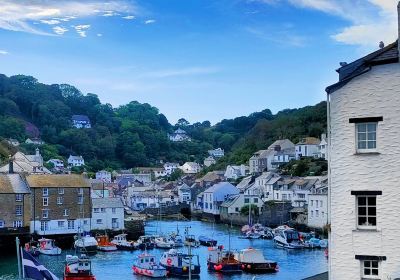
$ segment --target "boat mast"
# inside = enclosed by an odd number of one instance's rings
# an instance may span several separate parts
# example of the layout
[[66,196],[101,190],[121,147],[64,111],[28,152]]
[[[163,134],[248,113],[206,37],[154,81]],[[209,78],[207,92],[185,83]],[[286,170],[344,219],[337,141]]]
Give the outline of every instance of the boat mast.
[[191,272],[192,268],[192,261],[191,246],[191,242],[190,238],[189,233],[190,226],[186,226],[188,227],[185,227],[185,235],[188,236],[189,240],[188,245],[188,250],[189,262],[189,266],[188,279],[191,280],[192,278]]

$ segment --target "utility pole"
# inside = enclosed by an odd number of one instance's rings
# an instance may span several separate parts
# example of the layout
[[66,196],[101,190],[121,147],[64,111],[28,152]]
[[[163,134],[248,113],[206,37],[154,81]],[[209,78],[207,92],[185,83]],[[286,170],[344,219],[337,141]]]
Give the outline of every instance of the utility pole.
[[21,271],[22,271],[21,267],[22,267],[21,263],[20,246],[20,241],[18,237],[16,237],[16,245],[17,255],[18,271],[18,279],[22,279]]

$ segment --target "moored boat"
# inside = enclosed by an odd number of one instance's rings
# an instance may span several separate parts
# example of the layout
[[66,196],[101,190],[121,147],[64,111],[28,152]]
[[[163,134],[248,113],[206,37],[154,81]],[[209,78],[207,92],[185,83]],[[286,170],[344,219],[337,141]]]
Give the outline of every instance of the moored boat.
[[185,238],[184,245],[188,246],[190,245],[192,247],[198,247],[200,246],[200,242],[197,240],[196,239],[194,235],[186,235]]
[[155,245],[153,240],[156,239],[150,236],[140,236],[136,243],[135,244],[136,247],[142,250],[154,249]]
[[75,249],[81,253],[86,254],[96,254],[98,244],[95,238],[89,235],[85,235],[85,236],[78,237],[78,238],[74,243],[74,245]]
[[101,251],[109,252],[112,251],[116,251],[117,249],[116,245],[110,242],[108,236],[106,235],[98,235],[100,236],[96,236],[96,240],[98,244],[97,247],[98,250]]
[[83,254],[81,257],[69,255],[66,256],[66,263],[64,271],[64,280],[96,280],[96,279],[92,272],[91,267],[91,263],[90,259]]
[[200,236],[199,237],[199,241],[200,245],[211,247],[213,247],[217,245],[217,241],[213,239],[206,236],[202,236],[204,235]]
[[228,251],[223,250],[223,246],[219,246],[217,247],[212,247],[208,248],[209,252],[207,263],[208,270],[211,271],[229,274],[232,273],[242,273],[241,263],[234,258],[234,253],[228,250]]
[[199,259],[198,255],[192,255],[192,259],[190,262],[190,258],[189,254],[185,254],[180,252],[175,249],[171,249],[163,254],[160,260],[160,265],[167,269],[167,276],[176,276],[180,277],[189,275],[189,268],[191,272],[192,277],[199,276],[200,272],[200,266]]
[[39,251],[41,254],[53,256],[58,255],[60,255],[62,251],[59,247],[55,246],[55,243],[53,239],[42,238],[38,240],[40,247],[39,246]]
[[31,255],[36,257],[39,256],[40,253],[39,248],[39,243],[33,240],[29,241],[31,242],[25,243],[25,244],[24,248],[26,252],[30,253]]
[[170,249],[174,247],[175,243],[172,239],[165,237],[156,237],[154,241],[157,248],[166,249]]
[[132,269],[135,274],[142,275],[150,277],[157,278],[165,277],[167,274],[167,270],[163,267],[161,265],[157,264],[155,256],[145,253],[140,255],[139,255],[135,261],[134,262]]
[[122,250],[131,251],[136,249],[135,243],[132,241],[128,241],[126,237],[127,237],[127,234],[121,234],[114,236],[114,237],[111,242],[111,243],[115,244],[118,250]]
[[241,263],[241,267],[244,271],[254,273],[277,272],[279,268],[277,262],[266,260],[260,250],[251,248],[247,248],[249,249],[244,249],[239,252],[235,253],[235,259]]
[[304,244],[301,240],[299,234],[296,230],[292,229],[284,229],[282,230],[276,230],[275,233],[276,234],[273,240],[276,247],[280,248],[291,249],[302,249],[304,248]]

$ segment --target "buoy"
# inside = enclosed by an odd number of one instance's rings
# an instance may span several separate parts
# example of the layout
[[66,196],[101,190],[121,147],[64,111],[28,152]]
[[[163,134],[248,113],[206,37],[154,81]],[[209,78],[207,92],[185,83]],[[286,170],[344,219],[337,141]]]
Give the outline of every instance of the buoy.
[[251,269],[251,265],[250,264],[246,266],[248,267],[246,268]]
[[187,269],[187,267],[185,265],[183,268],[183,271],[186,271]]
[[167,264],[170,266],[172,263],[172,259],[170,258],[167,259]]

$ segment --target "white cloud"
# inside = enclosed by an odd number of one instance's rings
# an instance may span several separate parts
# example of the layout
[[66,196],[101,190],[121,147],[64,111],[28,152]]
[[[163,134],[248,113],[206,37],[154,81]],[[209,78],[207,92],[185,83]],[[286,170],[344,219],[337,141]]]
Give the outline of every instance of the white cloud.
[[13,0],[0,0],[0,29],[32,33],[42,35],[49,35],[53,34],[38,28],[40,27],[33,24],[36,22],[41,22],[45,24],[57,24],[61,21],[66,22],[75,19],[112,13],[119,14],[134,14],[138,11],[132,1],[124,0],[112,0],[108,1],[94,0],[79,1],[77,0],[21,0],[17,1]]
[[60,26],[57,26],[53,27],[54,34],[55,33],[59,35],[63,35],[66,31],[67,33],[68,29]]
[[166,78],[179,76],[183,76],[202,75],[213,74],[219,72],[219,69],[214,67],[188,67],[190,68],[174,69],[167,69],[155,71],[148,72],[141,75],[142,77],[159,78]]
[[0,55],[5,55],[9,54],[9,52],[4,50],[0,50]]
[[147,20],[143,23],[148,24],[152,24],[156,22],[154,19],[149,19],[151,20]]
[[100,33],[95,34],[98,36],[96,37],[102,37],[104,35]]
[[87,33],[86,35],[87,30],[92,26],[88,24],[84,25],[81,25],[73,26],[77,33],[82,37],[87,37]]
[[131,20],[135,19],[135,16],[131,15],[126,16],[122,17],[124,19]]
[[106,17],[110,17],[119,15],[120,14],[113,11],[105,11],[105,13],[101,16]]
[[359,45],[365,47],[377,47],[379,41],[383,41],[387,44],[397,39],[397,10],[396,6],[398,2],[397,0],[364,0],[360,1],[350,0],[255,0],[269,4],[288,3],[296,7],[317,10],[329,14],[343,18],[350,23],[345,27],[330,36],[331,38],[341,43],[355,45]]
[[52,19],[48,20],[40,20],[41,23],[51,25],[55,25],[60,23],[60,21],[55,19]]

